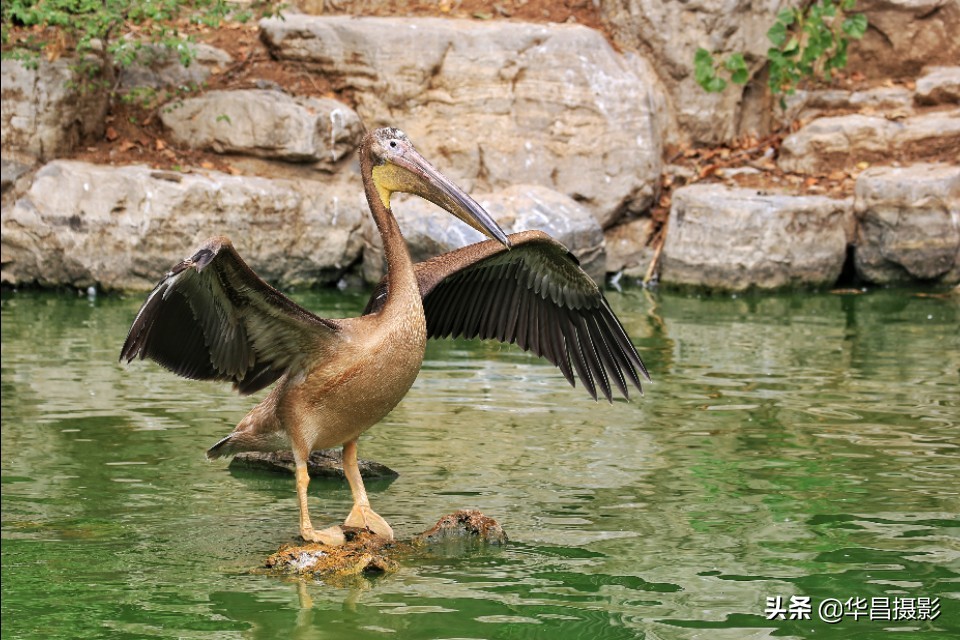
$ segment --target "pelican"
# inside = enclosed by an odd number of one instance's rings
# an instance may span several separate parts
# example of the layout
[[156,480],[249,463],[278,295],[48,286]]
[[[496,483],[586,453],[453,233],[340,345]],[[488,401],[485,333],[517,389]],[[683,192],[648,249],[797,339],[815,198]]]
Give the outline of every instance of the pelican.
[[[350,486],[354,504],[343,525],[366,529],[392,540],[394,531],[371,507],[357,464],[357,438],[384,417],[405,397],[421,369],[427,338],[466,336],[512,343],[552,362],[573,386],[575,373],[596,401],[599,391],[611,401],[614,386],[626,399],[630,383],[642,392],[640,376],[650,378],[633,344],[600,290],[564,246],[541,231],[528,231],[507,235],[483,208],[420,155],[402,130],[386,127],[366,134],[358,150],[366,198],[383,242],[387,271],[360,318],[323,319],[293,302],[258,276],[242,259],[227,237],[212,237],[191,256],[174,266],[150,293],[133,322],[121,352],[120,361],[149,358],[175,373],[190,379],[230,381],[237,392],[246,395],[277,384],[239,423],[234,430],[205,452],[210,460],[247,451],[293,450],[301,538],[334,546],[345,542],[342,526],[314,529],[309,514],[307,460],[311,451],[343,445],[343,470]],[[409,192],[432,202],[491,238],[414,265],[391,208],[392,193]]]

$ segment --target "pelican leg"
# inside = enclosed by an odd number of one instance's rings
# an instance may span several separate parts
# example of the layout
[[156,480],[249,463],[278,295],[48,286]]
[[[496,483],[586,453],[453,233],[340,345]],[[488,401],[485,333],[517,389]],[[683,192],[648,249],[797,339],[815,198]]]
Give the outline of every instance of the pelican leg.
[[300,515],[300,534],[303,539],[309,542],[325,544],[331,546],[342,546],[345,542],[345,538],[341,527],[337,525],[318,531],[313,528],[308,512],[307,489],[310,480],[305,460],[303,461],[297,456],[296,461],[296,483]]
[[343,445],[343,467],[345,475],[350,485],[354,500],[354,505],[344,524],[347,526],[368,529],[374,533],[390,540],[394,539],[393,530],[386,521],[372,510],[369,502],[358,466],[357,459],[357,441],[353,440]]

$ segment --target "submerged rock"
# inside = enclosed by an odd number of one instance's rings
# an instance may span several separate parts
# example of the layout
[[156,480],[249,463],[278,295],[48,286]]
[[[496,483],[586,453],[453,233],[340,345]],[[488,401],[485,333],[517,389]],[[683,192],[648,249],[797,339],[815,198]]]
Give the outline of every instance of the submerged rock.
[[496,545],[505,545],[508,539],[500,524],[477,510],[459,510],[441,518],[433,527],[407,541],[389,541],[366,530],[349,527],[343,528],[346,539],[345,545],[335,547],[313,543],[301,545],[285,545],[266,559],[265,567],[273,571],[311,577],[337,580],[360,575],[371,576],[394,572],[400,568],[400,560],[439,545],[446,545],[451,541]]
[[[295,464],[292,453],[288,451],[279,452],[246,452],[235,455],[230,464],[230,468],[246,468],[293,474],[295,473]],[[307,462],[309,476],[316,478],[345,478],[342,466],[342,449],[325,449],[312,452]],[[387,466],[374,461],[358,459],[358,467],[363,478],[397,478],[399,474]]]
[[494,545],[503,545],[507,543],[508,539],[500,524],[495,520],[486,516],[478,510],[459,510],[442,518],[430,529],[416,536],[415,541],[426,545],[445,542],[451,540],[463,541],[468,540],[475,540]]

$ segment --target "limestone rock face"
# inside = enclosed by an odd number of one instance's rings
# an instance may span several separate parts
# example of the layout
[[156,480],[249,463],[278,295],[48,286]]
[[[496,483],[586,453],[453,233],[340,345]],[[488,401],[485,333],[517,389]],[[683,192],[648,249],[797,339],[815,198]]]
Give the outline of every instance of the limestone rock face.
[[956,0],[858,0],[855,11],[867,14],[870,27],[862,40],[850,44],[848,55],[848,67],[874,78],[918,76],[922,68],[928,65],[956,64],[960,57],[960,3]]
[[[562,243],[579,259],[584,270],[599,283],[603,281],[605,269],[605,256],[603,248],[603,232],[589,211],[565,195],[545,187],[533,185],[516,185],[495,193],[475,195],[477,202],[486,209],[506,233],[537,229],[544,231]],[[417,197],[395,197],[392,208],[415,262],[420,262],[445,252],[487,239],[484,235],[463,223],[436,206]],[[364,255],[364,277],[370,283],[378,282],[384,273],[382,243],[371,218],[367,215],[364,234],[367,245]]]
[[654,254],[653,247],[648,247],[653,229],[653,221],[649,218],[640,218],[610,228],[604,231],[607,258],[606,265],[606,273],[616,273],[621,272],[626,276],[632,278],[640,278],[644,277]]
[[3,282],[14,285],[31,284],[84,287],[95,284],[106,289],[150,289],[173,264],[188,256],[210,235],[230,236],[241,256],[266,280],[279,287],[333,281],[359,257],[363,242],[359,235],[361,216],[367,216],[366,204],[355,184],[325,185],[316,181],[289,181],[220,174],[189,175],[153,170],[144,166],[103,166],[74,161],[53,161],[39,170],[28,192],[2,213]]
[[941,164],[920,164],[907,167],[877,167],[863,172],[857,179],[855,209],[859,221],[856,244],[855,265],[859,276],[873,283],[888,284],[920,280],[952,284],[960,282],[960,167]]
[[357,110],[368,128],[387,125],[400,126],[427,157],[470,191],[490,191],[519,183],[540,184],[564,193],[588,208],[603,227],[611,224],[625,211],[642,211],[654,200],[661,159],[660,135],[655,117],[658,109],[657,79],[639,57],[618,55],[599,32],[580,26],[432,19],[324,17],[293,15],[261,22],[262,38],[276,58],[301,64],[330,78],[336,86],[355,91]]
[[921,104],[955,104],[960,103],[960,66],[939,66],[926,69],[924,75],[919,78],[916,83],[916,101]]
[[801,173],[812,173],[850,165],[860,161],[887,161],[894,152],[900,157],[923,157],[929,154],[953,151],[960,154],[960,110],[934,112],[893,121],[877,116],[852,115],[819,118],[784,139],[778,163],[782,170]]
[[730,188],[715,184],[696,184],[674,191],[667,236],[662,256],[661,283],[737,291],[751,288],[768,289],[796,286],[829,286],[839,278],[845,258],[847,242],[846,219],[851,213],[853,202],[817,196],[766,195],[750,189]]
[[5,155],[12,154],[31,159],[45,161],[71,151],[82,141],[103,134],[108,98],[107,92],[76,87],[79,77],[72,67],[77,61],[64,58],[51,62],[41,58],[37,62],[37,68],[29,68],[19,61],[5,58],[0,63],[2,72],[2,116],[0,120],[0,144]]
[[134,63],[120,69],[119,76],[119,88],[122,93],[138,87],[148,87],[153,89],[197,87],[207,80],[213,73],[225,70],[234,60],[226,51],[203,43],[185,43],[192,49],[194,57],[188,66],[184,66],[177,51],[163,45],[147,42],[137,43],[138,49]]
[[736,86],[729,87],[723,93],[707,93],[694,80],[694,55],[701,46],[723,58],[733,52],[743,52],[752,65],[751,74],[757,74],[762,69],[769,43],[765,35],[780,10],[798,3],[790,0],[703,0],[699,2],[679,3],[668,0],[599,0],[602,15],[616,42],[625,48],[640,52],[649,59],[667,87],[676,121],[669,132],[670,141],[713,143],[729,140],[740,133],[740,128],[753,128],[770,112],[771,104],[751,98],[751,93],[764,93],[759,87],[756,92]]
[[161,109],[161,119],[178,144],[223,153],[237,153],[293,162],[317,163],[327,169],[356,149],[362,135],[362,127],[358,116],[350,107],[336,100],[295,97],[274,90],[238,90],[234,91],[212,91],[196,97],[176,101]]

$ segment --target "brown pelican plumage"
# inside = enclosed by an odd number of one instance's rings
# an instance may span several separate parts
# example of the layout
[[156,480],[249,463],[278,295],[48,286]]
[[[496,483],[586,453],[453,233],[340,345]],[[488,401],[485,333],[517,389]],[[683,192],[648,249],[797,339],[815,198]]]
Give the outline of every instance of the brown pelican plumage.
[[[387,271],[360,318],[323,319],[301,307],[259,278],[224,236],[212,238],[163,277],[142,306],[123,345],[120,360],[149,357],[179,375],[195,379],[231,381],[240,394],[253,393],[277,382],[269,394],[240,421],[233,432],[206,451],[210,459],[246,451],[293,450],[302,537],[308,541],[338,544],[345,540],[340,526],[314,530],[308,513],[306,461],[312,450],[343,445],[343,468],[355,501],[345,524],[392,538],[392,529],[370,506],[356,462],[357,437],[388,414],[406,394],[420,371],[427,337],[465,336],[511,342],[554,363],[572,385],[576,375],[596,400],[598,389],[609,401],[613,386],[628,398],[628,384],[641,388],[641,376],[649,378],[637,351],[597,285],[580,268],[575,257],[545,233],[531,230],[507,236],[481,206],[424,160],[401,131],[385,127],[366,135],[359,149],[361,172],[368,203],[383,241]],[[414,265],[389,205],[392,192],[414,193],[436,204],[491,238]]]

